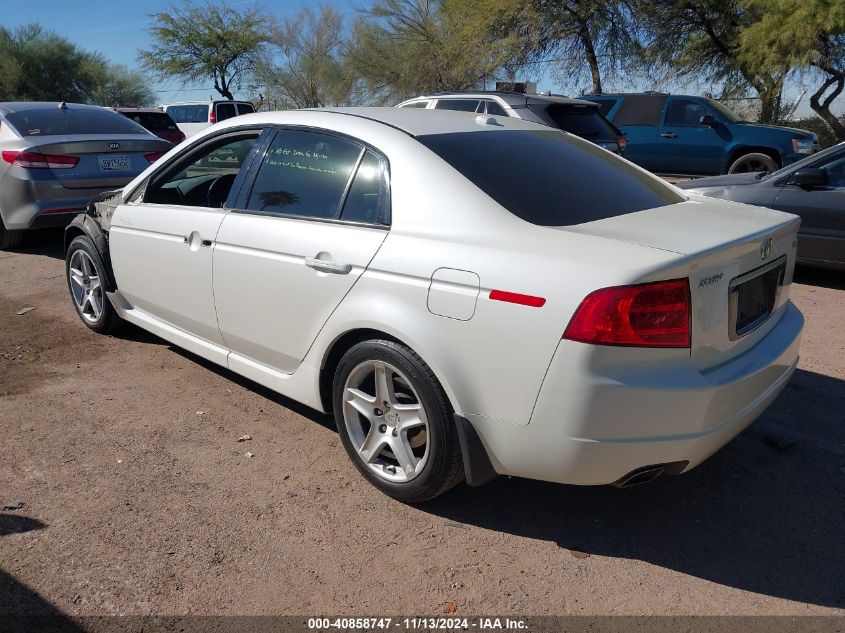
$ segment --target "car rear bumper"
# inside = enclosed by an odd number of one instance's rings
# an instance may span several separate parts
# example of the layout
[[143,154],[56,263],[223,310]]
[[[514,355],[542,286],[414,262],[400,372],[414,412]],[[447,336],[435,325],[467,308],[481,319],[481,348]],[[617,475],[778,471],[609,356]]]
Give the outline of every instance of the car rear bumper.
[[723,364],[703,372],[688,363],[655,370],[646,365],[625,375],[604,373],[599,364],[589,362],[590,346],[562,340],[549,368],[529,425],[521,426],[465,414],[478,433],[497,473],[571,484],[592,485],[618,482],[636,469],[656,464],[687,462],[684,472],[701,463],[754,421],[782,391],[797,366],[803,315],[790,303],[786,304],[778,322],[753,348]]
[[27,180],[11,177],[8,173],[0,183],[0,212],[6,228],[12,230],[19,229],[42,228],[50,226],[61,226],[68,223],[76,213],[83,211],[93,197],[115,187],[98,187],[75,189],[67,189],[56,179]]

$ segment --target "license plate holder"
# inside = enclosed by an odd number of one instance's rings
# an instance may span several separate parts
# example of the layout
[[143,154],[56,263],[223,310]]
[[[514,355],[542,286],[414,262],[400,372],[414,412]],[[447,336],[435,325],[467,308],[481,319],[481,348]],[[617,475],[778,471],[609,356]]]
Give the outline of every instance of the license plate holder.
[[782,256],[772,262],[735,278],[731,281],[729,289],[729,307],[730,339],[735,340],[755,330],[768,320],[778,302],[783,284],[786,267],[786,257]]
[[129,155],[98,155],[99,170],[105,172],[121,172],[131,170],[131,161]]

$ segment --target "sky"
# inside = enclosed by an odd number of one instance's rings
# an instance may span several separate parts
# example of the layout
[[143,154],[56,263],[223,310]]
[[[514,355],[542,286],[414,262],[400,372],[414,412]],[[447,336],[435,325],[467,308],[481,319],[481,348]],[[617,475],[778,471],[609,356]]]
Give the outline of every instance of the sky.
[[[99,52],[112,62],[136,69],[138,51],[149,46],[148,29],[152,22],[151,14],[166,10],[174,5],[172,0],[4,0],[2,11],[2,25],[9,28],[35,22],[65,37],[84,49]],[[183,87],[177,79],[152,84],[159,104],[182,100],[218,98],[210,80],[203,85]],[[235,8],[245,8],[256,5],[279,17],[295,14],[304,6],[317,4],[317,0],[229,0],[226,4]],[[528,66],[521,80],[535,81],[539,91],[550,90],[559,94],[561,88],[548,67]],[[624,81],[618,85],[606,86],[606,90],[633,91],[661,89],[679,93],[696,94],[699,90],[689,86],[644,86],[635,81]],[[370,4],[370,0],[319,0],[320,4],[330,5],[351,17],[357,11]],[[805,95],[797,112],[798,117],[811,114],[807,101],[810,95]],[[800,88],[793,85],[786,92],[786,98],[795,99],[800,93]],[[845,99],[839,99],[834,111],[845,110]],[[236,97],[245,98],[252,95],[236,93]]]

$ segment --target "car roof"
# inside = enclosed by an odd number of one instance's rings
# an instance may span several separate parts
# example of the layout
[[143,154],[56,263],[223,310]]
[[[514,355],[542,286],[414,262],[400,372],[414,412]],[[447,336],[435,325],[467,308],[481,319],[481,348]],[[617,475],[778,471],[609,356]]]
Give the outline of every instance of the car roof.
[[159,108],[153,107],[115,107],[114,110],[121,113],[144,113],[167,114]]
[[[5,114],[28,111],[58,109],[64,102],[46,101],[33,101],[31,102],[0,102],[0,113]],[[65,103],[68,109],[75,110],[108,110],[108,108],[104,108],[100,106],[74,103]]]
[[210,105],[216,103],[244,103],[252,105],[250,101],[240,100],[218,99],[213,100],[204,100],[182,101],[163,104],[159,107],[164,108],[171,106],[184,105]]
[[568,97],[563,95],[524,93],[501,91],[467,91],[465,92],[450,92],[428,93],[406,100],[411,101],[421,99],[456,98],[480,98],[499,97],[508,105],[512,107],[524,107],[529,104],[550,103],[560,103],[595,107],[594,102]]

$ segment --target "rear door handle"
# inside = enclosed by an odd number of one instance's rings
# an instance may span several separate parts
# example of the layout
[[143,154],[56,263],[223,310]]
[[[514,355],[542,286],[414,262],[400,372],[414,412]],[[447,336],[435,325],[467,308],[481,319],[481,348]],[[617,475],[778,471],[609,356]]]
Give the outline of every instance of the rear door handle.
[[305,265],[311,268],[321,272],[337,274],[347,274],[351,272],[352,268],[351,264],[343,263],[320,259],[316,257],[305,257]]
[[673,132],[664,132],[660,134],[661,137],[666,138],[676,138],[677,134]]

